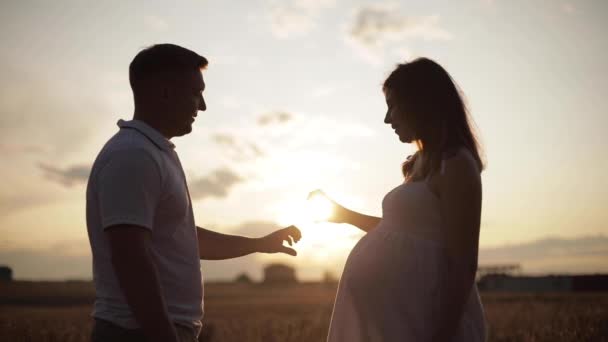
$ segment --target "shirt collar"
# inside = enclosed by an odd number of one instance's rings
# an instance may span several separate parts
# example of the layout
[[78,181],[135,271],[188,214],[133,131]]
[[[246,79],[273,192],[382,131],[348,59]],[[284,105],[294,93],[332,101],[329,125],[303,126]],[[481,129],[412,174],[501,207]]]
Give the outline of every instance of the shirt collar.
[[116,124],[121,128],[132,128],[140,132],[155,144],[159,148],[166,151],[169,151],[175,148],[175,146],[171,141],[166,138],[159,132],[144,122],[140,120],[132,119],[134,120],[127,121],[120,119]]

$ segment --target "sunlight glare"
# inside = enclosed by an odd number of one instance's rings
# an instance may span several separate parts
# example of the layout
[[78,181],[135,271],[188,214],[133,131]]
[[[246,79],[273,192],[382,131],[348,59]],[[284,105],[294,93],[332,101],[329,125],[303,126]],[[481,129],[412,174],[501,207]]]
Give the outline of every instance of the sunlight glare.
[[319,194],[317,194],[308,199],[306,208],[308,213],[308,217],[314,222],[322,221],[326,221],[333,215],[334,207],[330,200],[324,196]]

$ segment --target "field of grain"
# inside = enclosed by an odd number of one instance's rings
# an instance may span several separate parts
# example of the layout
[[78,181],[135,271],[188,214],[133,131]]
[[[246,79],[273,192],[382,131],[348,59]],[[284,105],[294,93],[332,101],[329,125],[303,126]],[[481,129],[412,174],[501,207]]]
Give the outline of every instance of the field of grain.
[[[206,304],[205,327],[199,341],[235,341],[270,342],[323,341],[327,332],[336,285],[314,284],[302,284],[286,287],[270,287],[253,284],[208,284],[206,288]],[[490,341],[608,341],[608,293],[533,294],[481,293],[490,330]],[[90,312],[94,290],[91,284],[83,282],[45,283],[12,282],[14,283],[0,283],[0,341],[20,342],[25,341],[47,342],[54,341],[88,341],[91,325]]]

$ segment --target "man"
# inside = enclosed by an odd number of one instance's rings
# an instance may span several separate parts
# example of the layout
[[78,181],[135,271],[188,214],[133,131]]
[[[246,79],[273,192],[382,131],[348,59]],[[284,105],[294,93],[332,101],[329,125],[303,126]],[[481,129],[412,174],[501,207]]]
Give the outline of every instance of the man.
[[205,58],[187,49],[172,44],[159,44],[140,51],[130,64],[129,75],[135,106],[133,121],[118,121],[120,129],[104,146],[93,165],[87,188],[87,228],[93,256],[93,271],[96,290],[96,299],[93,314],[95,321],[92,336],[92,341],[196,341],[202,325],[203,305],[203,290],[199,259],[214,260],[233,258],[256,252],[296,254],[295,250],[283,245],[284,240],[290,245],[300,239],[300,231],[292,226],[257,239],[221,234],[195,226],[190,196],[182,167],[170,139],[190,133],[198,111],[207,110],[203,95],[205,87],[202,71],[208,63]]

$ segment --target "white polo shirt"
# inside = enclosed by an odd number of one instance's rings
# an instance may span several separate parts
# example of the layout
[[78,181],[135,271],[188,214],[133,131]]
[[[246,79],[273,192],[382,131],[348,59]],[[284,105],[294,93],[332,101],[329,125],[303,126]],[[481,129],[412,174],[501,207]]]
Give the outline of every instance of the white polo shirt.
[[153,128],[139,120],[125,121],[119,120],[118,125],[120,129],[105,145],[96,158],[88,181],[86,214],[88,232],[93,258],[93,272],[96,294],[93,316],[109,321],[126,328],[139,328],[120,287],[112,266],[108,241],[104,230],[112,225],[123,224],[137,225],[150,230],[152,238],[152,252],[170,318],[174,322],[191,326],[200,331],[203,309],[203,283],[201,273],[196,228],[189,194],[184,173],[172,143]]

